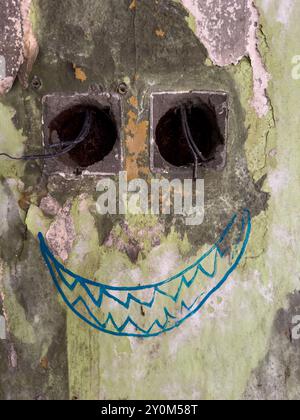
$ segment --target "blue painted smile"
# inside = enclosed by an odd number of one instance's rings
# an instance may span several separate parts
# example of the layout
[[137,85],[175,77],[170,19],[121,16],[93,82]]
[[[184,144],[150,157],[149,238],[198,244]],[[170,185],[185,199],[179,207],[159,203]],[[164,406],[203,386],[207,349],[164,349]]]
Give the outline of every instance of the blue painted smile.
[[216,244],[196,262],[175,276],[162,282],[136,287],[116,287],[110,286],[83,278],[66,269],[54,256],[48,247],[42,234],[39,234],[41,252],[53,279],[54,283],[66,304],[78,317],[89,325],[102,332],[117,336],[146,337],[154,337],[179,327],[189,318],[198,312],[210,298],[213,294],[217,292],[238,266],[246,250],[251,231],[251,219],[249,211],[245,210],[241,216],[234,216]]

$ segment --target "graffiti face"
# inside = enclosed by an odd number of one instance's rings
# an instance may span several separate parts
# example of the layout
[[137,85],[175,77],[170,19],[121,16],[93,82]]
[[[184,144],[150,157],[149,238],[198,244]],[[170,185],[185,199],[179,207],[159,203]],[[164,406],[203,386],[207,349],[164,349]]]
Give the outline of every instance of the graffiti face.
[[[54,200],[60,211],[53,211],[51,225],[39,236],[41,252],[56,286],[64,301],[77,316],[96,329],[113,335],[152,337],[174,329],[196,314],[233,273],[245,253],[251,230],[250,218],[260,213],[266,205],[267,197],[249,174],[244,146],[247,136],[245,118],[238,92],[239,88],[229,70],[213,66],[204,47],[186,22],[187,12],[180,3],[168,0],[161,3],[154,0],[140,1],[129,8],[127,2],[111,1],[101,8],[92,1],[79,13],[77,6],[54,0],[55,5],[40,1],[41,28],[39,42],[42,52],[33,68],[34,78],[41,82],[31,95],[38,114],[42,112],[44,141],[49,148],[68,147],[76,140],[75,147],[36,168],[38,181],[46,179],[44,195]],[[99,181],[115,178],[121,172],[126,172],[129,181],[140,180],[147,184],[164,176],[167,180],[192,181],[196,178],[204,180],[204,216],[198,224],[184,224],[184,217],[155,213],[151,228],[159,232],[153,240],[147,227],[150,215],[143,212],[128,216],[125,211],[105,218],[91,209]],[[182,261],[194,257],[195,262],[168,279],[155,278],[155,270],[150,266],[148,277],[153,280],[149,284],[138,279],[135,286],[129,287],[125,277],[117,286],[113,278],[98,279],[95,253],[100,249],[104,260],[113,248],[129,257],[133,264],[147,260],[148,254],[174,232],[179,239],[187,238],[190,255],[182,255]],[[32,166],[26,165],[24,181],[32,184]],[[84,142],[81,136],[87,114],[89,117],[88,132]],[[199,257],[199,249],[211,246],[210,251]],[[213,262],[211,270],[205,268],[208,261]],[[79,222],[79,215],[85,212],[86,218]]]
[[[186,13],[181,5],[168,1],[161,5],[168,12],[166,32],[161,29],[156,13],[158,7],[155,1],[142,2],[130,13],[117,3],[121,19],[117,32],[109,30],[109,38],[104,35],[109,19],[109,9],[105,21],[99,16],[103,30],[94,29],[93,38],[99,40],[89,57],[78,62],[79,53],[68,45],[54,44],[54,49],[60,48],[62,54],[75,64],[86,77],[80,87],[84,100],[73,94],[70,104],[66,98],[65,108],[83,105],[90,106],[100,92],[83,92],[93,84],[101,86],[105,95],[112,95],[106,106],[117,97],[122,109],[121,117],[117,114],[112,120],[116,122],[116,137],[123,151],[118,155],[125,158],[117,163],[127,174],[129,181],[142,178],[146,183],[163,175],[171,181],[175,178],[182,180],[196,177],[204,179],[205,206],[203,223],[193,227],[183,223],[181,219],[157,215],[156,222],[165,232],[174,227],[181,237],[187,236],[195,256],[203,245],[215,243],[211,250],[178,274],[168,279],[155,279],[149,284],[138,279],[135,286],[128,287],[126,278],[116,283],[113,278],[88,280],[85,275],[77,276],[75,267],[62,265],[56,257],[55,240],[49,244],[40,234],[41,251],[57,288],[67,306],[80,318],[96,329],[113,335],[152,337],[174,329],[199,311],[209,299],[226,281],[238,265],[245,252],[250,233],[250,217],[261,211],[266,199],[251,179],[247,169],[243,144],[246,138],[244,119],[238,97],[230,75],[224,70],[206,65],[207,53],[185,23]],[[118,223],[123,229],[125,246],[118,248],[129,255],[125,242],[133,240],[125,234],[135,223],[135,218],[124,215],[122,220],[111,216],[111,232]],[[72,201],[70,193],[79,181],[75,176],[69,176],[75,166],[71,166],[66,184],[54,188],[56,194],[66,196]],[[133,262],[147,258],[143,243],[145,238],[139,237],[134,240]],[[77,157],[76,165],[81,173],[93,173],[93,166],[80,161],[80,153],[72,152]],[[133,19],[138,32],[126,35],[127,45],[121,42]],[[84,193],[93,192],[97,178],[85,182]],[[54,105],[50,115],[43,115],[46,122],[57,121]],[[112,55],[111,45],[123,46],[117,57]],[[207,261],[212,259],[214,263],[210,271],[204,268]],[[44,35],[43,43],[52,44],[51,36]],[[74,32],[76,46],[80,49],[84,48]],[[54,85],[43,94],[55,95]],[[97,224],[100,235],[106,221]],[[147,223],[147,212],[138,214]],[[188,95],[192,91],[201,92],[198,97]],[[146,25],[148,36],[144,36],[141,28]],[[57,63],[57,72],[62,73],[61,63]],[[59,113],[65,112],[57,102]],[[114,241],[108,238],[103,246]],[[154,246],[160,246],[161,237]]]

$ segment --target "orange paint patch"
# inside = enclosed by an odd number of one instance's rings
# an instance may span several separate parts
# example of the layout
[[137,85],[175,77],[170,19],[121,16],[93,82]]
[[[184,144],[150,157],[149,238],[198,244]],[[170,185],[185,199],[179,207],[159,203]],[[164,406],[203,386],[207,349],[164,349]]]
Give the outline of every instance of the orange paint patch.
[[85,82],[87,80],[87,76],[83,69],[74,65],[73,68],[74,68],[75,76],[76,79],[82,82]]
[[41,368],[45,370],[48,370],[49,366],[49,362],[47,358],[48,357],[45,357],[41,359],[40,364]]
[[136,0],[133,0],[129,7],[130,10],[134,10],[136,7]]
[[132,96],[129,100],[130,101],[128,101],[130,105],[136,109],[138,109],[138,101],[137,97]]
[[[127,115],[128,121],[125,131],[126,135],[127,158],[126,156],[126,168],[129,181],[136,178],[141,174],[146,174],[149,172],[145,166],[141,166],[138,161],[143,158],[147,150],[147,138],[149,125],[149,121],[144,121],[138,122],[138,117],[137,112],[130,110]],[[136,105],[137,105],[137,98],[131,98],[130,103]]]
[[155,30],[156,36],[161,38],[165,37],[165,33],[162,29],[158,29],[156,31]]

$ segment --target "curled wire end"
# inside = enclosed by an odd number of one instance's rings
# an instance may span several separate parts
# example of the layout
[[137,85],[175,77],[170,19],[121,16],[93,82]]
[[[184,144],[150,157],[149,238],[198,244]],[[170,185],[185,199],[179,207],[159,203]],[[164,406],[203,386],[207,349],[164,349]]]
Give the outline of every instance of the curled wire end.
[[57,152],[52,153],[48,154],[37,154],[18,157],[12,156],[7,153],[0,153],[0,157],[5,157],[11,160],[22,161],[30,161],[47,159],[51,159],[62,156],[68,153],[72,150],[78,145],[85,141],[91,129],[92,125],[92,111],[86,111],[85,120],[81,131],[74,141],[66,142],[60,142],[53,144],[48,147],[53,148],[64,147],[64,149]]

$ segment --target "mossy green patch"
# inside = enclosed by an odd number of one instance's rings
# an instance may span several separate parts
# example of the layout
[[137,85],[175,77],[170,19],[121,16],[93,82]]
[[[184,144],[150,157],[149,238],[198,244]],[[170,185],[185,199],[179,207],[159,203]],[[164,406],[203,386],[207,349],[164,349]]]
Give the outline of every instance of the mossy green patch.
[[246,111],[246,118],[245,125],[248,131],[248,137],[245,145],[248,167],[255,181],[259,181],[267,172],[268,167],[269,153],[275,145],[275,125],[273,111],[271,107],[266,117],[262,118],[258,118],[255,110],[252,106],[251,103],[253,96],[253,72],[251,64],[248,58],[244,58],[238,65],[229,67],[230,70],[236,82],[237,87],[242,105]]
[[25,223],[26,223],[28,229],[31,234],[36,238],[37,238],[39,233],[41,233],[45,236],[49,229],[52,222],[52,220],[46,217],[43,213],[40,208],[35,205],[31,205],[28,211]]
[[75,270],[80,275],[92,278],[99,265],[99,237],[95,220],[90,211],[90,207],[93,202],[91,197],[84,195],[74,198],[72,203],[71,216],[72,217],[75,229],[76,237],[72,252],[69,256],[68,262],[68,266]]
[[[0,103],[0,153],[6,153],[17,157],[22,156],[24,149],[24,144],[25,138],[22,134],[21,131],[17,130],[13,122],[13,118],[16,112],[11,108],[4,105]],[[23,172],[24,163],[17,161],[13,161],[5,157],[0,156],[1,163],[0,168],[0,175],[7,177],[19,178]]]
[[33,327],[30,323],[26,318],[26,314],[24,309],[17,299],[12,289],[11,284],[11,278],[12,274],[9,268],[5,265],[0,263],[0,292],[3,293],[4,301],[5,312],[7,317],[7,327],[10,332],[20,341],[25,344],[33,344],[35,341],[35,333]]

